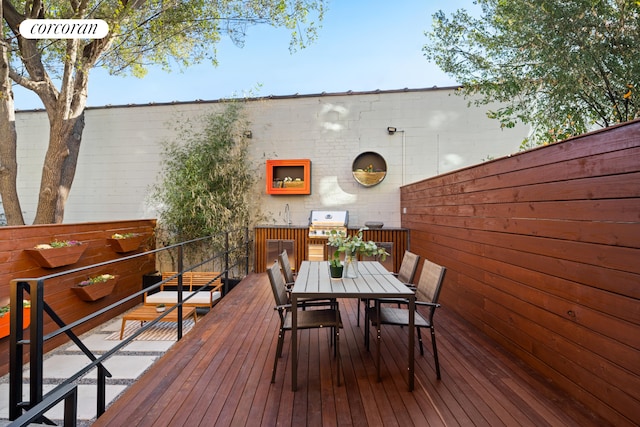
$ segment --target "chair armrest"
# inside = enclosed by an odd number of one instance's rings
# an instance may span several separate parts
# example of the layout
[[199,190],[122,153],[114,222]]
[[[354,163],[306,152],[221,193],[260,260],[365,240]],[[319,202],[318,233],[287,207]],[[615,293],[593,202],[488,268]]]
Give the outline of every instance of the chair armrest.
[[434,307],[436,307],[437,308],[442,306],[438,303],[426,302],[420,301],[416,301],[415,305]]
[[325,299],[303,300],[298,303],[298,307],[326,307],[327,305],[334,306],[338,306],[337,300],[336,300],[332,298],[327,298]]
[[380,298],[373,300],[383,304],[408,304],[408,299],[397,297],[399,298]]
[[[387,298],[383,299],[375,299],[381,303],[386,304],[392,303],[390,304],[407,304],[410,302],[406,299],[398,298],[395,299],[391,298]],[[415,305],[418,306],[422,306],[435,307],[437,308],[441,306],[440,304],[436,303],[420,301],[415,301]]]
[[207,291],[211,293],[218,291],[222,291],[223,284],[221,283],[216,284],[218,285],[211,286],[211,289]]

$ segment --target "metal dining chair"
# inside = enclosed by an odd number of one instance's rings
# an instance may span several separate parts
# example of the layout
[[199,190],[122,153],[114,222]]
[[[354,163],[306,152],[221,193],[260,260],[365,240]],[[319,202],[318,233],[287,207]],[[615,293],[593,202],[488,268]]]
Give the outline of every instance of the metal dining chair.
[[[284,251],[278,255],[278,260],[280,264],[282,272],[285,282],[285,286],[288,292],[290,292],[295,282],[295,276],[289,262],[288,254],[286,250],[282,250]],[[323,301],[326,303],[322,305],[327,305],[336,301],[335,299],[323,298],[325,299],[307,298],[300,298],[298,301],[304,311],[308,307],[307,302],[314,302]],[[316,306],[323,306],[320,304],[313,304]]]
[[[407,250],[406,249],[398,273],[392,273],[403,283],[412,289],[415,290],[413,283],[419,262],[420,256]],[[357,327],[360,323],[360,303],[365,303],[365,315],[369,305],[368,301],[364,300],[359,301],[357,316]]]
[[[446,268],[425,259],[423,265],[419,281],[416,288],[416,298],[415,324],[421,356],[424,354],[421,332],[422,327],[430,330],[437,379],[441,379],[433,318],[436,310],[440,305],[438,301],[446,271]],[[377,298],[374,305],[367,309],[367,316],[372,326],[377,326],[377,353],[376,358],[377,362],[378,378],[380,378],[380,355],[381,325],[408,326],[409,322],[408,306],[400,307],[395,306],[400,302],[404,306],[403,300],[392,299],[386,300]],[[418,307],[427,307],[426,315],[418,311]],[[393,304],[394,306],[385,306],[385,304]]]
[[287,288],[291,288],[295,281],[295,275],[291,267],[287,250],[286,249],[278,255],[278,260],[280,264]]
[[[331,308],[320,308],[312,310],[298,310],[297,315],[297,329],[309,329],[330,328],[332,333],[332,343],[334,347],[334,355],[337,361],[337,382],[340,386],[340,363],[339,340],[339,332],[342,325],[338,301],[331,302]],[[276,304],[274,308],[279,314],[280,322],[277,347],[272,374],[271,382],[274,383],[275,379],[278,361],[282,354],[284,339],[286,331],[292,330],[291,304],[290,304],[284,280],[280,270],[281,268],[278,261],[275,261],[273,265],[267,269],[267,272],[274,296]],[[317,302],[309,301],[304,303],[308,306],[320,305],[326,307],[327,302]],[[290,357],[297,357],[297,355],[293,355]]]

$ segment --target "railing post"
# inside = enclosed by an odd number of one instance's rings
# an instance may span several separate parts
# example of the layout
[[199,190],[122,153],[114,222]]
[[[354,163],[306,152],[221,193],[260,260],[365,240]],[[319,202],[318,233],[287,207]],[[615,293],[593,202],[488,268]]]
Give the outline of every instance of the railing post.
[[[33,406],[41,402],[43,398],[43,370],[44,348],[44,330],[43,326],[44,320],[44,281],[39,279],[31,290],[31,302],[32,306],[31,315],[32,321],[30,327],[30,340],[29,344],[30,360],[30,398],[29,405]],[[35,300],[35,310],[33,306]]]
[[225,261],[224,272],[225,272],[224,277],[225,278],[224,283],[224,295],[228,295],[227,294],[229,290],[228,288],[229,286],[229,277],[228,273],[229,267],[229,231],[225,231],[225,246],[224,257]]
[[106,408],[106,381],[107,373],[105,368],[102,364],[98,364],[97,367],[97,409],[97,417],[99,417],[105,412]]
[[247,225],[245,228],[245,275],[246,277],[249,273],[249,263],[250,254],[249,233],[249,228]]
[[178,323],[177,326],[177,341],[181,340],[183,333],[183,327],[182,323],[183,315],[183,283],[184,265],[183,258],[184,254],[183,250],[183,246],[181,243],[178,247],[178,274],[177,305],[178,303],[177,312]]
[[11,281],[10,298],[10,368],[9,419],[14,420],[21,415],[20,405],[22,401],[23,386],[22,363],[24,355],[24,348],[22,342],[24,337],[23,326],[23,308],[17,309],[23,305],[24,297],[23,293],[24,291],[23,282],[17,282]]
[[67,395],[67,396],[64,400],[64,410],[63,427],[76,427],[77,423],[78,396],[77,386],[73,384],[73,391]]
[[23,312],[24,290],[28,288],[31,298],[31,318],[29,346],[30,368],[30,395],[29,406],[34,406],[43,400],[43,369],[44,347],[43,329],[44,287],[44,280],[38,279],[33,286],[25,282],[12,282],[10,301],[11,306],[10,319],[11,324],[10,339],[10,419],[14,420],[21,415],[24,404],[22,397],[23,370],[22,365],[24,354],[24,326]]

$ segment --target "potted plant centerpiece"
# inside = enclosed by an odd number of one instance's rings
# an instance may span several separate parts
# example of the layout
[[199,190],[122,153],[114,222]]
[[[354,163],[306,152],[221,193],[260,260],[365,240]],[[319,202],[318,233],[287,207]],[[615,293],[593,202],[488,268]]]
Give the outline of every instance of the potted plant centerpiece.
[[107,296],[112,292],[117,282],[117,276],[109,274],[103,274],[86,279],[71,288],[82,301],[92,302]]
[[140,246],[144,238],[144,235],[136,233],[115,233],[109,238],[107,240],[114,251],[120,253],[124,253],[133,251],[137,250]]
[[24,250],[42,267],[47,268],[55,268],[76,263],[85,251],[87,245],[81,242],[73,240],[61,241],[56,240],[48,244],[38,244],[33,248]]
[[329,262],[330,268],[330,274],[332,278],[341,278],[343,274],[343,267],[342,263],[340,259],[340,253],[337,249],[333,254],[332,258]]
[[383,262],[389,254],[384,248],[379,248],[374,241],[365,241],[363,238],[363,230],[366,228],[361,228],[355,235],[349,236],[344,231],[335,229],[330,232],[327,245],[333,247],[337,248],[330,263],[332,265],[336,265],[339,261],[340,253],[344,252],[345,256],[343,271],[343,277],[348,278],[353,278],[357,277],[357,260],[358,254],[369,256],[380,256]]

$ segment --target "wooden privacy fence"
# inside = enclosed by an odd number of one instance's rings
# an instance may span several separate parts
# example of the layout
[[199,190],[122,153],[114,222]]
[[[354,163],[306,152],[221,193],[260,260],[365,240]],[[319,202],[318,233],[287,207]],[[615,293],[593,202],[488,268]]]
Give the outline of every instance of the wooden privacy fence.
[[640,120],[628,123],[411,184],[401,188],[402,226],[411,230],[411,250],[448,268],[441,298],[442,304],[455,311],[592,410],[617,425],[640,425]]

